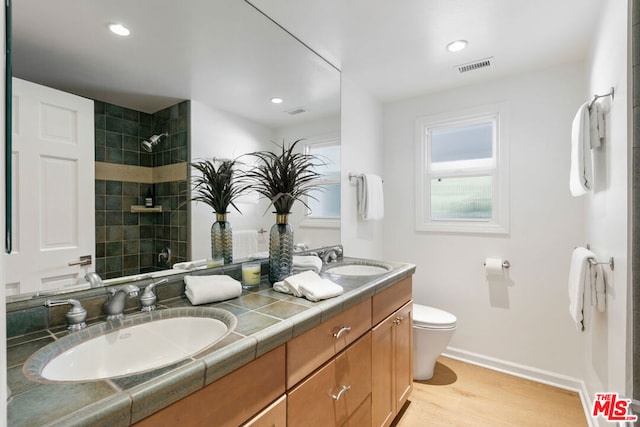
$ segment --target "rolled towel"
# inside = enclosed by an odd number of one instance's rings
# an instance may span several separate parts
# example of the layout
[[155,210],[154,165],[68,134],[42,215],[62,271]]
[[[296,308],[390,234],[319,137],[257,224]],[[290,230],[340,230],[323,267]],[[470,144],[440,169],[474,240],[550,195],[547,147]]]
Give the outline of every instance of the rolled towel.
[[175,269],[189,270],[206,265],[207,261],[206,259],[200,259],[202,260],[189,261],[187,262],[175,263],[172,268]]
[[268,251],[265,251],[261,252],[256,252],[249,255],[248,258],[249,260],[253,260],[264,259],[269,258],[269,253]]
[[211,275],[207,276],[185,276],[184,280],[186,287],[185,294],[189,300],[193,305],[197,305],[226,300],[240,296],[242,292],[242,287],[240,282],[226,275]]
[[322,260],[318,256],[314,255],[293,255],[293,269],[294,273],[303,272],[309,270],[319,273],[321,271],[323,264]]

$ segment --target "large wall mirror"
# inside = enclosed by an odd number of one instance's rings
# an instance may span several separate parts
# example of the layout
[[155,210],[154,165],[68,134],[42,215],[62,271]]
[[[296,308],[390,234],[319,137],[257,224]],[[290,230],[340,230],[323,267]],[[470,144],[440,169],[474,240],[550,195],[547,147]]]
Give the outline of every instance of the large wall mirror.
[[[340,115],[340,72],[244,0],[93,0],[18,0],[11,4],[12,22],[12,182],[13,252],[7,256],[7,296],[83,288],[86,272],[96,271],[105,279],[170,269],[175,262],[210,258],[210,229],[215,217],[209,207],[196,203],[184,203],[189,186],[189,162],[200,159],[231,159],[252,151],[278,149],[277,145],[304,138],[305,149],[331,153],[338,152],[331,173],[339,173]],[[296,242],[311,247],[340,243],[339,208],[309,216],[302,205],[292,216]],[[237,202],[242,213],[230,212],[234,234],[249,236],[257,232],[258,250],[266,250],[268,231],[274,221],[267,202],[250,193]],[[129,29],[129,36],[113,34],[109,24],[121,24]],[[143,206],[150,195],[153,200],[153,209]],[[91,254],[91,265],[82,259]]]

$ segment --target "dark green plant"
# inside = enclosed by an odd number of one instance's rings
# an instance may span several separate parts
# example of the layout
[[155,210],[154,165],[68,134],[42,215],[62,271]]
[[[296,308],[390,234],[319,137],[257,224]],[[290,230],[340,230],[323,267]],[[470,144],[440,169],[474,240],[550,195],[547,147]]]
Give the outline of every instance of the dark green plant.
[[299,201],[309,208],[304,198],[309,197],[314,198],[309,192],[322,188],[318,180],[323,176],[316,172],[316,168],[325,164],[316,156],[294,151],[296,146],[303,139],[298,139],[287,148],[284,143],[279,146],[279,152],[261,151],[246,154],[257,159],[257,166],[244,173],[243,180],[246,184],[263,196],[270,200],[269,206],[273,205],[277,214],[289,214],[295,201]]
[[216,169],[216,159],[212,160],[205,160],[191,163],[192,167],[201,173],[191,178],[193,186],[191,200],[204,203],[212,208],[215,213],[222,214],[226,214],[230,205],[240,212],[233,201],[245,191],[246,186],[240,184],[238,180],[234,179],[236,160],[222,160]]

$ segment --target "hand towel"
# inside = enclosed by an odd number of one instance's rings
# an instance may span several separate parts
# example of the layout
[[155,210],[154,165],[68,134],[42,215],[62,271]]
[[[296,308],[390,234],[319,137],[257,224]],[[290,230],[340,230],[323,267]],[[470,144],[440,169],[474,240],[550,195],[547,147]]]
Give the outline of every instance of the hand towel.
[[258,251],[258,235],[257,230],[239,230],[233,232],[232,236],[233,238],[233,259],[241,259],[246,258],[250,255]]
[[269,252],[267,251],[263,251],[265,252],[257,252],[253,253],[248,256],[249,259],[252,260],[264,259],[269,258]]
[[318,256],[312,255],[293,255],[293,272],[298,273],[303,272],[309,270],[319,273],[321,271],[323,264],[322,260]]
[[[604,312],[606,309],[606,284],[604,276],[604,272],[601,265],[595,264],[597,265],[589,265],[592,299],[592,306],[595,306],[599,312]],[[598,261],[594,254],[593,260],[598,263]]]
[[208,260],[204,259],[200,259],[202,260],[189,261],[187,262],[175,263],[172,268],[175,269],[190,270],[199,267],[205,266]]
[[605,135],[604,110],[597,101],[592,104],[589,114],[590,132],[590,148],[593,149],[601,146]]
[[593,177],[591,158],[591,149],[589,112],[588,103],[584,103],[579,109],[575,116],[572,124],[571,145],[570,185],[570,191],[573,196],[580,196],[587,193],[591,189]]
[[364,220],[378,220],[384,218],[384,201],[382,180],[378,175],[366,174],[362,174],[362,179],[358,180],[357,196],[358,202],[358,211]]
[[571,258],[571,265],[569,269],[569,312],[579,331],[584,331],[584,297],[585,289],[589,289],[592,294],[592,302],[594,292],[598,310],[605,308],[605,286],[603,272],[599,265],[592,266],[588,259],[592,259],[597,262],[597,258],[595,254],[587,249],[579,247],[574,249]]
[[293,295],[297,297],[304,297],[311,301],[316,302],[320,300],[334,297],[343,294],[343,288],[330,280],[321,278],[317,273],[309,270],[302,273],[293,275],[288,277],[282,281],[274,283],[273,289],[277,291]]
[[240,282],[228,276],[224,275],[192,276],[184,276],[184,280],[186,287],[185,294],[189,300],[193,305],[197,305],[226,300],[240,296],[242,292],[242,287]]

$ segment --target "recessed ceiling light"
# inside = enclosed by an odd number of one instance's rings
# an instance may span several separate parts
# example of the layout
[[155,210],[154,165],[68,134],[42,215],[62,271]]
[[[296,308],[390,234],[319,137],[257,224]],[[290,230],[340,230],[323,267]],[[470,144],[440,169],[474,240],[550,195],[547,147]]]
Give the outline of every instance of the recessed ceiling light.
[[457,52],[463,50],[467,45],[469,43],[465,40],[455,40],[446,45],[446,49],[450,52]]
[[274,97],[275,98],[271,98],[271,102],[275,104],[280,104],[284,101],[283,100],[282,98]]
[[130,30],[121,24],[110,24],[108,27],[111,32],[120,36],[126,36],[130,35]]

